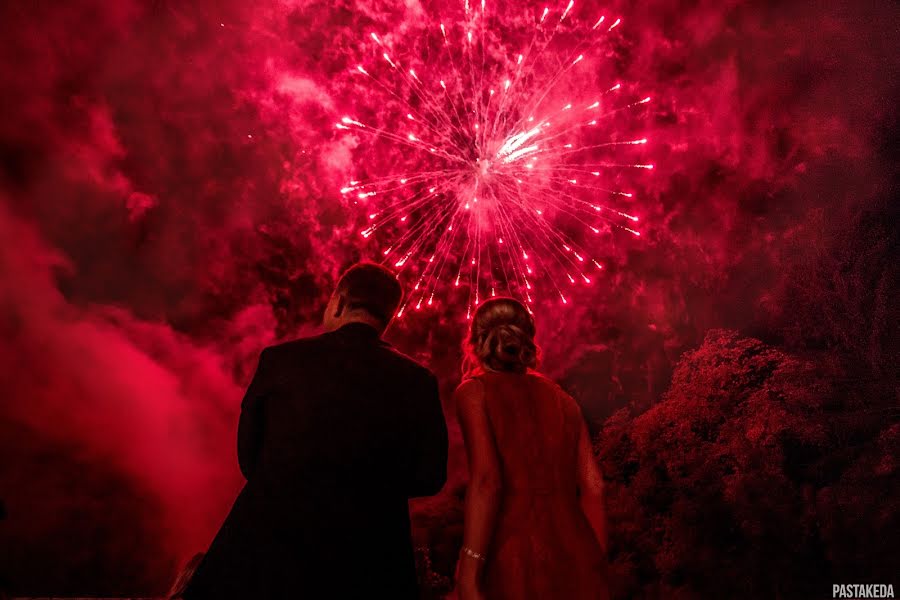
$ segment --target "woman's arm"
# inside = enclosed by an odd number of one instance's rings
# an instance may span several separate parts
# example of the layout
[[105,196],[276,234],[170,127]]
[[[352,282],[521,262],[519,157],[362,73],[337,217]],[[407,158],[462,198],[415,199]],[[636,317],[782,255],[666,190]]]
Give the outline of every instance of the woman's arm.
[[464,438],[467,453],[470,478],[466,496],[463,546],[464,550],[460,557],[458,586],[463,599],[476,597],[485,560],[472,555],[486,556],[493,535],[497,513],[500,504],[502,483],[498,453],[486,410],[483,384],[477,380],[470,380],[463,383],[455,393],[459,420]]
[[579,412],[581,423],[578,445],[577,469],[578,473],[578,486],[582,510],[587,518],[604,553],[607,553],[608,546],[606,520],[603,493],[603,478],[594,456],[590,436],[586,425]]

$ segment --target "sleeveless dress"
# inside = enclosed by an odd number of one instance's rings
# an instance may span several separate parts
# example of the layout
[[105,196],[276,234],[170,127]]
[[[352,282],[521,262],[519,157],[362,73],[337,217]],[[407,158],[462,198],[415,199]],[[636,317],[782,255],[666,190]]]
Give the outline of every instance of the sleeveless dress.
[[552,381],[535,373],[521,374],[486,372],[477,377],[485,386],[485,405],[499,455],[503,482],[502,497],[490,550],[485,567],[484,592],[487,599],[544,600],[603,600],[608,598],[606,563],[589,523],[581,509],[577,492],[577,445],[583,421],[581,410],[575,401]]

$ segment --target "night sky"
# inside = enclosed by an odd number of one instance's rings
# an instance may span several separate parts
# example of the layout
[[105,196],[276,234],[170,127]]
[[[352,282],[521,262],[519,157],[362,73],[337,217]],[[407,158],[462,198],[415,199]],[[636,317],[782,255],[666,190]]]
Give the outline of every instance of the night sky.
[[[360,258],[378,259],[379,246],[358,235],[367,214],[339,189],[365,166],[376,171],[396,158],[333,126],[349,111],[376,114],[390,110],[347,71],[375,53],[368,31],[391,32],[398,44],[441,22],[461,19],[461,9],[436,2],[307,2],[290,0],[198,2],[120,1],[4,3],[0,9],[0,383],[0,494],[9,516],[0,525],[0,574],[30,591],[159,591],[188,557],[208,545],[241,484],[234,443],[240,398],[260,349],[272,343],[316,332],[329,289],[342,269]],[[657,168],[623,180],[636,194],[630,207],[641,215],[641,237],[612,230],[593,248],[606,268],[591,286],[573,286],[566,306],[551,295],[538,298],[536,313],[546,372],[580,391],[595,430],[618,405],[645,408],[660,401],[680,354],[699,345],[710,328],[729,328],[798,354],[839,357],[859,377],[894,377],[881,370],[897,353],[897,117],[900,7],[894,2],[650,1],[576,4],[575,17],[620,16],[623,26],[601,67],[654,97],[636,124],[651,141],[642,152]],[[446,399],[459,380],[459,345],[465,326],[465,303],[449,295],[430,310],[406,315],[388,333],[392,343],[438,372]],[[515,10],[505,6],[490,24],[497,33],[539,13],[543,6],[526,3]],[[592,383],[614,377],[620,386],[615,400],[592,400]],[[462,463],[457,431],[453,466]]]

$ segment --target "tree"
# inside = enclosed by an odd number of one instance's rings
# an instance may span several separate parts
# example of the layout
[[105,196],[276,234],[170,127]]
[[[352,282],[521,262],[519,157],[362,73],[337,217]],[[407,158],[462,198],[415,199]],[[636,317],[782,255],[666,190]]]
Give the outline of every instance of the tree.
[[675,370],[672,385],[662,402],[637,417],[624,408],[607,420],[596,447],[607,482],[607,500],[611,530],[611,567],[614,594],[621,597],[703,598],[708,597],[793,598],[825,595],[832,581],[889,579],[878,565],[898,564],[898,551],[884,543],[866,547],[863,539],[887,526],[897,530],[896,447],[900,433],[882,419],[879,429],[865,413],[848,412],[839,385],[840,377],[810,360],[800,358],[731,331],[711,330],[699,349],[685,354]]

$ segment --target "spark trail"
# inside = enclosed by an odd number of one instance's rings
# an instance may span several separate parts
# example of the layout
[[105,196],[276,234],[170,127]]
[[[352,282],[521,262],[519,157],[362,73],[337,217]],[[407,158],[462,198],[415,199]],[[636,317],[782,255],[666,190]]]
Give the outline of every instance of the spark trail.
[[408,46],[394,42],[399,36],[370,32],[360,48],[368,58],[352,69],[368,88],[360,103],[369,118],[345,115],[335,127],[367,138],[361,177],[346,184],[340,191],[365,209],[368,222],[359,234],[378,241],[381,261],[400,271],[412,288],[398,314],[431,306],[441,297],[462,297],[466,293],[467,319],[481,299],[504,293],[519,297],[531,308],[538,292],[554,294],[564,304],[569,302],[571,285],[590,285],[603,266],[590,253],[598,237],[619,230],[639,237],[638,216],[620,206],[631,202],[633,194],[617,186],[618,174],[652,169],[654,165],[616,157],[620,151],[634,152],[649,142],[645,136],[621,132],[623,116],[637,114],[650,100],[617,81],[598,82],[594,61],[602,59],[597,47],[608,43],[622,22],[600,15],[585,24],[574,20],[573,1],[556,11],[546,8],[526,16],[527,25],[517,28],[487,13],[484,1],[476,8],[466,1],[463,16],[452,24],[441,22],[425,25],[423,35]]

